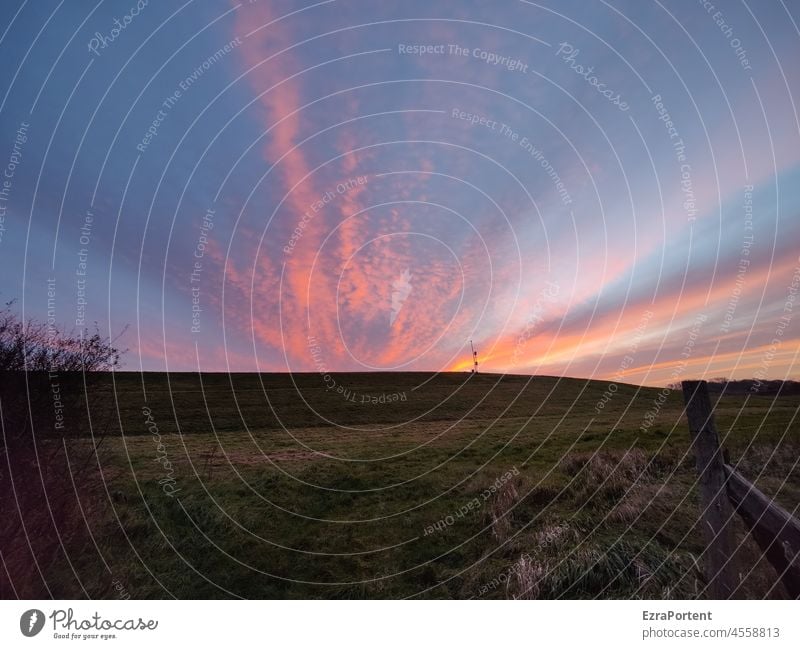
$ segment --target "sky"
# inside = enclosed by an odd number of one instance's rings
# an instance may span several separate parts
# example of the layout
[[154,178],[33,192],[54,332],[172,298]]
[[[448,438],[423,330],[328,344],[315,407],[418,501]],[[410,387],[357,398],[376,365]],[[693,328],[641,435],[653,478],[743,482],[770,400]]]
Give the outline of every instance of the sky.
[[23,315],[73,331],[96,327],[128,350],[122,369],[157,371],[469,371],[473,340],[482,371],[590,377],[659,386],[689,378],[799,378],[800,320],[800,8],[785,2],[514,1],[296,2],[151,1],[87,2],[6,2],[0,22],[0,273],[0,297]]

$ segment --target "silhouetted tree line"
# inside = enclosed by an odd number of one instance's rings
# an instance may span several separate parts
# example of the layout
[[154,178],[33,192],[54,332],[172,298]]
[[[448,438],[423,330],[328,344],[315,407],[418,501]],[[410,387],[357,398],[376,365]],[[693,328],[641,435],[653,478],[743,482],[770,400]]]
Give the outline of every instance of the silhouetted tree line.
[[[707,381],[709,390],[711,394],[740,395],[788,396],[800,394],[800,382],[792,380],[768,380],[755,378],[747,379],[730,379],[722,377],[715,377]],[[679,390],[681,386],[680,382],[668,384],[668,388]]]

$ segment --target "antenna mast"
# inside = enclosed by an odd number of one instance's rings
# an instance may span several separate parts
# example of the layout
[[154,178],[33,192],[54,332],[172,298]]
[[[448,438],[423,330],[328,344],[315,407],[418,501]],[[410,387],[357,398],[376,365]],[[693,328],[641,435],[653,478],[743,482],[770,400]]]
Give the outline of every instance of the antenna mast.
[[478,373],[478,367],[477,352],[474,348],[472,340],[470,340],[470,344],[472,352],[473,365],[473,369],[472,372],[474,373]]

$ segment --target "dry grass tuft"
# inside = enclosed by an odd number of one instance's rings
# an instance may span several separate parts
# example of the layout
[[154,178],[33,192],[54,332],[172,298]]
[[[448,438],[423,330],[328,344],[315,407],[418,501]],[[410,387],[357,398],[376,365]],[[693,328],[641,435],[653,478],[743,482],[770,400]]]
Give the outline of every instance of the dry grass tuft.
[[[674,500],[676,495],[671,487],[664,483],[646,483],[641,481],[632,486],[620,501],[615,504],[609,513],[607,522],[614,523],[630,524],[648,515],[647,510],[653,507],[658,503],[668,503]],[[668,513],[671,507],[667,506],[663,513]]]
[[526,554],[520,556],[511,567],[506,584],[506,597],[510,599],[537,599],[541,593],[539,584],[548,571],[547,563],[542,563]]
[[633,449],[622,453],[607,452],[570,454],[562,460],[561,469],[568,475],[575,477],[571,487],[577,499],[588,504],[600,505],[614,503],[622,497],[632,484],[652,479],[649,458],[641,449]]
[[488,512],[491,522],[492,535],[500,543],[504,542],[509,536],[513,527],[513,522],[510,510],[520,499],[517,481],[511,480],[502,485],[492,496],[489,503]]
[[572,545],[579,539],[578,532],[566,522],[547,523],[534,534],[534,539],[539,550],[548,549],[556,551]]

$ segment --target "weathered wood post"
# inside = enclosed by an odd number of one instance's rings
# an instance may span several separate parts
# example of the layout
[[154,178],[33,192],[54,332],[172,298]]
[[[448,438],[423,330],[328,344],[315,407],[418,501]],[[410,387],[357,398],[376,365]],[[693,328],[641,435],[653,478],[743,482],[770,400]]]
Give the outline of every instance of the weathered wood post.
[[705,558],[705,569],[709,596],[713,599],[727,599],[731,597],[738,583],[735,567],[731,561],[734,545],[731,528],[733,511],[726,492],[726,474],[706,381],[682,381],[682,388],[699,478],[700,503],[704,538],[706,543]]

